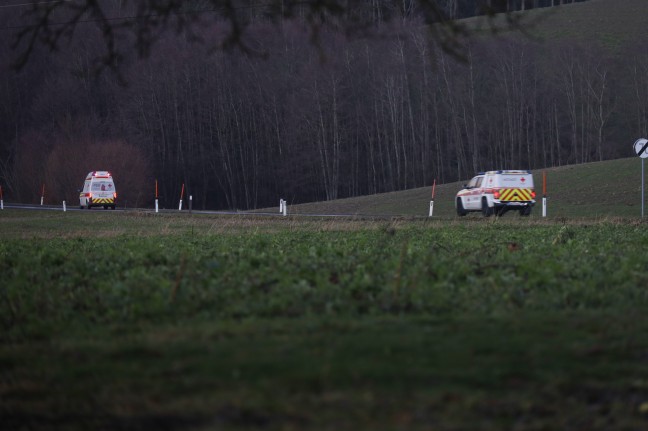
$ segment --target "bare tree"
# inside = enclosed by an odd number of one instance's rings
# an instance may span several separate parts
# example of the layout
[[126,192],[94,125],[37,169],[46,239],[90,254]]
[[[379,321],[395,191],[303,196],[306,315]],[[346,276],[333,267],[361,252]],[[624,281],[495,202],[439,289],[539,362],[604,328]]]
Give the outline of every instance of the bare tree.
[[[27,63],[38,45],[43,45],[53,51],[61,49],[66,42],[77,36],[77,29],[83,25],[90,25],[103,42],[103,51],[99,51],[93,59],[97,68],[108,67],[117,71],[131,51],[146,58],[165,32],[174,30],[189,40],[206,44],[209,51],[237,48],[247,53],[266,54],[263,47],[249,38],[248,29],[261,18],[277,23],[287,20],[299,19],[305,21],[312,42],[318,46],[322,27],[334,28],[344,33],[365,35],[374,33],[377,16],[387,20],[396,16],[384,16],[382,10],[400,11],[400,18],[418,16],[427,24],[430,34],[446,51],[461,55],[463,38],[470,34],[466,25],[454,20],[457,2],[444,0],[389,0],[360,2],[352,8],[347,0],[312,0],[307,2],[296,0],[271,0],[257,4],[244,0],[206,0],[199,2],[188,2],[181,0],[118,1],[112,0],[77,0],[69,1],[33,2],[33,6],[22,16],[22,24],[13,27],[17,33],[13,48],[19,49],[15,64],[19,69]],[[492,0],[487,2],[476,0],[482,14],[493,17],[499,5],[511,0]],[[520,15],[508,15],[506,25],[510,28],[519,28]],[[497,30],[493,20],[489,20],[492,30]],[[205,36],[205,28],[211,29],[209,36]]]
[[632,78],[631,96],[634,102],[633,107],[634,112],[632,116],[634,124],[632,126],[636,135],[641,137],[648,136],[648,52],[644,45],[638,49],[635,47],[626,57],[633,59],[627,67],[630,75]]
[[591,119],[590,123],[591,127],[595,132],[595,141],[596,145],[595,150],[598,156],[599,161],[604,160],[603,149],[605,128],[612,112],[613,106],[612,96],[610,91],[609,74],[608,68],[597,54],[591,62],[584,79],[588,90],[589,101],[588,106],[588,112]]

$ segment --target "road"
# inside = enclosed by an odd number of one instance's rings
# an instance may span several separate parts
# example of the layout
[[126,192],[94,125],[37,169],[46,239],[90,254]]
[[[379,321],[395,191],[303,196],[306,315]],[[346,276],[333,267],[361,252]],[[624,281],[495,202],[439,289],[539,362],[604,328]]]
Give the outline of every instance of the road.
[[[424,217],[406,216],[379,214],[375,215],[361,214],[312,214],[295,213],[287,215],[294,217],[336,218],[382,219],[390,219],[396,217],[419,218],[426,218]],[[227,215],[250,216],[283,217],[279,211],[275,212],[256,212],[236,211],[192,210],[192,214],[211,215]],[[133,211],[144,212],[153,212],[156,210],[149,208],[120,208],[118,207],[114,210],[99,208],[89,210],[85,209],[81,209],[77,206],[66,205],[66,211],[79,211],[87,213],[121,213]],[[16,209],[40,211],[63,211],[63,205],[45,205],[14,203],[4,203],[4,209]],[[185,209],[181,211],[176,209],[160,209],[159,213],[170,214],[168,213],[185,214],[190,214],[189,210]]]

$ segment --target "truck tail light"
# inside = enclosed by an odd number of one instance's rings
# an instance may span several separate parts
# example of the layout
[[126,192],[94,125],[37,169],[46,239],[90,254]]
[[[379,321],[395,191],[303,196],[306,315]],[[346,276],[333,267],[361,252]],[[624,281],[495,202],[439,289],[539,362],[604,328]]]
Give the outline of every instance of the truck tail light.
[[116,200],[117,197],[117,192],[114,192],[113,195]]
[[494,190],[494,197],[495,199],[499,199],[500,197],[500,192],[496,190],[495,192]]
[[88,193],[87,196],[87,197],[91,199],[92,197],[92,193]]
[[535,199],[536,195],[535,191],[531,191],[531,197]]

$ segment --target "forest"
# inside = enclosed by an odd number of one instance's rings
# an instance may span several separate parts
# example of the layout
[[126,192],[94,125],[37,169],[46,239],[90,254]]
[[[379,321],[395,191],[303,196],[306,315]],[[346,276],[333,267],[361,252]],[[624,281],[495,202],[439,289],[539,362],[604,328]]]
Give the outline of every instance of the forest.
[[[257,52],[214,50],[195,40],[217,38],[224,30],[218,21],[194,35],[165,31],[145,59],[133,55],[121,59],[118,73],[96,70],[96,56],[103,46],[97,22],[77,26],[68,46],[51,53],[47,46],[36,46],[24,68],[11,68],[16,58],[9,29],[18,27],[17,10],[0,9],[0,27],[4,29],[0,52],[0,179],[6,200],[37,203],[44,185],[46,203],[75,202],[85,173],[95,170],[111,170],[120,194],[120,205],[134,207],[151,206],[157,179],[162,206],[176,206],[183,183],[196,208],[245,210],[276,205],[281,197],[292,203],[326,200],[412,188],[469,178],[477,171],[508,168],[534,169],[629,156],[630,144],[648,130],[648,41],[638,39],[610,48],[591,41],[557,40],[547,43],[514,32],[465,38],[460,54],[449,52],[428,31],[429,24],[413,11],[400,10],[400,19],[379,18],[373,36],[350,36],[334,28],[322,27],[314,43],[307,24],[298,16],[277,23],[260,14],[252,18],[246,30],[246,44]],[[552,6],[560,1],[505,2],[515,9]],[[444,2],[449,15],[455,2]]]

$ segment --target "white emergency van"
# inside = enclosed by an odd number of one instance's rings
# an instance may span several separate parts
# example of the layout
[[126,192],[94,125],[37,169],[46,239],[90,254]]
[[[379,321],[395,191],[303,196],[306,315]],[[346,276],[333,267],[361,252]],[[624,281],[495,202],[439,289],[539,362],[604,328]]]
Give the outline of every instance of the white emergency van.
[[530,216],[532,208],[535,204],[535,195],[533,177],[530,171],[524,170],[500,170],[483,172],[474,177],[457,193],[455,203],[457,214],[463,216],[472,211],[481,212],[486,218],[493,214],[501,215],[510,210],[517,210],[523,216]]
[[111,173],[107,171],[92,171],[87,174],[84,183],[83,188],[79,190],[80,194],[80,209],[102,206],[105,209],[110,208],[114,210],[116,205],[117,193]]

